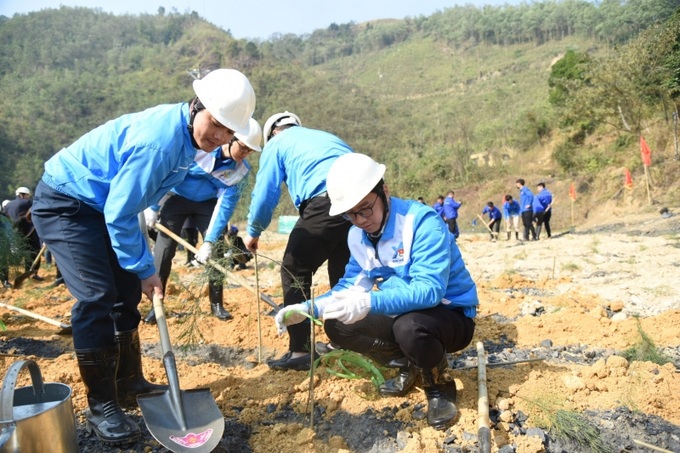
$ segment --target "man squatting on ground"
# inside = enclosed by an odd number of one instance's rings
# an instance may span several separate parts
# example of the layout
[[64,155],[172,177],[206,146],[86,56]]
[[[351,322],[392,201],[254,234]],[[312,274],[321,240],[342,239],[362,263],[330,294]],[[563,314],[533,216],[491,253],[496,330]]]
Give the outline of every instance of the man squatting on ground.
[[[329,170],[327,188],[331,203],[330,215],[342,214],[354,224],[348,236],[351,257],[344,276],[329,292],[315,299],[314,316],[323,318],[325,331],[334,346],[364,354],[385,366],[399,367],[399,374],[382,385],[379,392],[386,396],[403,396],[420,377],[428,402],[427,423],[440,430],[451,424],[457,416],[455,382],[449,374],[446,353],[460,351],[470,343],[473,337],[478,300],[476,286],[465,266],[453,235],[434,210],[417,202],[392,197],[383,179],[386,167],[363,154],[354,153],[339,157]],[[280,332],[306,319],[302,313],[310,313],[310,301],[285,307],[275,317]]]
[[[327,194],[326,179],[330,166],[338,157],[352,152],[351,148],[339,138],[329,133],[301,126],[300,119],[294,113],[284,112],[273,115],[266,121],[263,129],[265,144],[260,160],[248,216],[247,235],[244,241],[247,248],[253,252],[257,250],[260,234],[269,226],[275,208],[279,201],[282,182],[286,183],[290,197],[300,215],[290,234],[281,264],[281,276],[284,306],[289,306],[311,298],[312,276],[324,262],[328,260],[328,275],[331,286],[336,284],[342,276],[349,257],[346,238],[351,223],[338,214],[329,215],[330,201]],[[307,370],[311,366],[310,323],[306,322],[291,328],[289,332],[289,351],[278,359],[266,361],[269,367],[278,370]]]
[[[202,264],[206,263],[213,253],[213,246],[223,234],[240,198],[250,170],[246,157],[254,151],[261,151],[262,130],[256,120],[251,118],[249,122],[249,131],[245,134],[236,133],[229,143],[209,153],[199,151],[184,181],[173,189],[162,205],[155,205],[144,211],[148,228],[153,228],[160,214],[160,223],[179,236],[187,219],[191,219],[203,238],[203,243],[195,257],[196,261]],[[175,240],[161,231],[157,236],[153,251],[154,261],[165,292],[177,246]],[[223,307],[223,287],[224,275],[215,269],[210,268],[208,275],[209,297],[212,314],[220,320],[229,320],[233,316]],[[143,320],[147,323],[155,323],[155,315],[153,308]]]
[[34,222],[40,236],[52,252],[62,272],[67,287],[76,300],[71,317],[73,341],[81,378],[87,390],[88,406],[87,423],[101,441],[114,444],[132,443],[142,437],[139,427],[119,406],[135,405],[137,395],[168,388],[149,383],[143,376],[138,327],[141,318],[138,307],[143,292],[150,300],[155,295],[162,297],[162,286],[138,219],[144,209],[159,202],[166,193],[183,181],[198,151],[211,152],[231,140],[235,132],[246,133],[255,105],[255,93],[247,78],[234,69],[217,69],[193,83],[195,98],[189,103],[156,106],[141,112],[121,116],[89,132],[46,162],[43,177],[36,190],[33,208]]

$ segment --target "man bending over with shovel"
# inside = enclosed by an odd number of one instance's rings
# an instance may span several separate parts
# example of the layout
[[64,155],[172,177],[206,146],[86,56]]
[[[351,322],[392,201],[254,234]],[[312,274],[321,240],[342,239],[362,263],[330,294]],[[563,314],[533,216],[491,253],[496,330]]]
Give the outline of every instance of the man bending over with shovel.
[[156,106],[141,112],[121,116],[91,131],[47,161],[42,179],[34,193],[33,220],[40,236],[55,256],[67,287],[76,300],[72,310],[72,336],[81,377],[86,388],[89,408],[87,423],[101,441],[113,444],[127,444],[141,438],[140,427],[121,410],[121,405],[135,404],[137,395],[165,389],[145,380],[142,373],[141,351],[137,329],[141,318],[138,308],[142,292],[150,299],[155,295],[162,297],[162,284],[153,263],[153,259],[139,225],[138,214],[161,199],[168,191],[182,182],[198,150],[210,152],[231,140],[235,132],[246,133],[255,105],[255,94],[247,78],[234,69],[217,69],[193,83],[196,97],[189,103]]
[[[393,197],[383,179],[386,167],[365,155],[356,153],[339,157],[330,169],[327,179],[327,189],[331,202],[330,215],[342,214],[354,224],[347,237],[351,256],[343,277],[331,291],[315,300],[315,316],[324,319],[324,329],[333,344],[368,356],[383,366],[399,368],[399,375],[380,386],[380,393],[386,396],[404,396],[419,378],[428,402],[427,421],[434,428],[443,429],[454,422],[457,414],[455,381],[450,375],[446,354],[464,349],[472,341],[478,300],[476,286],[466,268],[454,238],[441,218],[433,209],[415,201],[407,201]],[[307,318],[301,313],[309,313],[311,303],[307,302],[284,307],[275,318],[280,331]]]

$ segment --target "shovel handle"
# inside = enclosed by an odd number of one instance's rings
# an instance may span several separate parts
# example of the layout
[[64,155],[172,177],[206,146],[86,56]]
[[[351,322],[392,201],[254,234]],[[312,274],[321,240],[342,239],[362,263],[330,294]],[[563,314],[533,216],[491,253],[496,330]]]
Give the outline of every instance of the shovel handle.
[[70,327],[69,325],[60,322],[41,315],[18,307],[4,303],[0,302],[0,307],[17,312],[26,316],[34,318],[61,328],[66,329]]
[[[226,277],[237,283],[244,288],[250,291],[254,294],[257,294],[257,290],[250,285],[246,280],[233,274],[233,273],[227,271],[223,266],[211,259],[208,259],[208,264],[222,272]],[[198,250],[193,246],[178,235],[160,223],[155,224],[156,229],[164,233],[181,245],[183,246],[196,255]],[[279,311],[279,307],[268,295],[260,293],[259,295],[262,300],[273,308],[277,312]]]
[[172,348],[170,340],[164,308],[163,300],[159,295],[154,294],[153,299],[153,306],[157,324],[160,336],[162,352],[164,356],[168,352],[172,352]]

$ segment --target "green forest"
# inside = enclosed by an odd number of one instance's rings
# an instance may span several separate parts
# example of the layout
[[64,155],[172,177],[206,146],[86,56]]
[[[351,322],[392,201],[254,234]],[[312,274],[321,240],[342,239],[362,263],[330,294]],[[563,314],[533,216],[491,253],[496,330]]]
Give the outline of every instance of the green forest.
[[[156,15],[113,15],[96,9],[64,7],[0,18],[0,197],[11,199],[17,186],[35,187],[46,159],[91,129],[112,118],[159,104],[190,100],[192,78],[222,66],[239,69],[249,77],[257,94],[256,119],[263,123],[269,115],[285,109],[296,112],[305,126],[334,132],[354,148],[388,164],[388,184],[397,195],[412,198],[423,196],[431,205],[437,194],[453,189],[471,203],[482,203],[512,190],[515,178],[523,177],[533,185],[542,179],[561,190],[574,181],[583,200],[622,199],[621,168],[629,168],[636,178],[643,174],[639,151],[639,137],[642,133],[654,152],[651,170],[655,200],[662,203],[678,196],[677,112],[680,83],[680,0],[555,0],[494,7],[453,7],[425,17],[357,23],[331,24],[308,35],[275,35],[264,41],[239,40],[195,13],[169,12],[160,7]],[[235,221],[244,219],[248,199],[240,204]],[[281,214],[294,212],[291,203],[281,203]]]

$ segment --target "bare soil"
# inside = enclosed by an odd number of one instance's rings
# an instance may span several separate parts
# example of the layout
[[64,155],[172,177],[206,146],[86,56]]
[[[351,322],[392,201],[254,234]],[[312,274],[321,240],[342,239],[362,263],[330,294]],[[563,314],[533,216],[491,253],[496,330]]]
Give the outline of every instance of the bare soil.
[[[477,342],[483,342],[490,363],[537,359],[531,362],[502,366],[489,365],[487,373],[493,452],[597,451],[559,433],[552,424],[557,409],[581,414],[599,434],[607,451],[650,451],[638,443],[644,442],[669,451],[680,451],[680,285],[680,215],[673,208],[668,219],[652,211],[611,221],[595,218],[573,230],[555,232],[553,239],[520,243],[516,240],[491,242],[487,233],[464,232],[458,243],[478,288],[481,301],[475,337],[468,350],[450,357],[458,389],[459,420],[447,431],[433,430],[423,418],[427,407],[423,392],[416,388],[404,398],[380,398],[368,379],[352,380],[333,376],[320,366],[314,378],[314,418],[310,417],[310,378],[306,372],[271,372],[263,361],[286,352],[287,338],[277,336],[269,305],[257,301],[252,291],[233,284],[225,290],[225,304],[235,319],[225,322],[210,316],[204,271],[184,266],[185,254],[178,251],[166,299],[169,328],[177,357],[181,389],[209,388],[225,417],[225,434],[216,451],[245,452],[431,452],[478,451],[478,405]],[[69,336],[57,334],[60,328],[1,309],[0,317],[8,329],[0,334],[0,369],[1,375],[13,361],[29,358],[37,360],[46,382],[61,382],[71,386],[82,452],[166,452],[145,429],[139,410],[129,412],[143,426],[143,441],[123,448],[103,447],[84,432],[83,413],[87,404]],[[42,267],[46,282],[26,281],[21,289],[0,291],[1,301],[68,323],[73,300],[64,286],[53,288],[54,268]],[[282,255],[287,236],[267,232],[261,241],[258,277],[251,260],[247,269],[233,272],[279,302],[281,297],[278,261]],[[153,382],[166,383],[156,327],[143,324],[139,327],[143,345],[145,375]],[[648,361],[627,361],[621,354],[641,341],[641,333],[647,336],[670,361],[662,366]],[[320,272],[314,289],[318,295],[328,289],[327,277]],[[143,316],[151,307],[146,300],[139,306]],[[321,329],[315,333],[319,341],[326,339]],[[20,385],[28,385],[28,376],[23,377]]]

